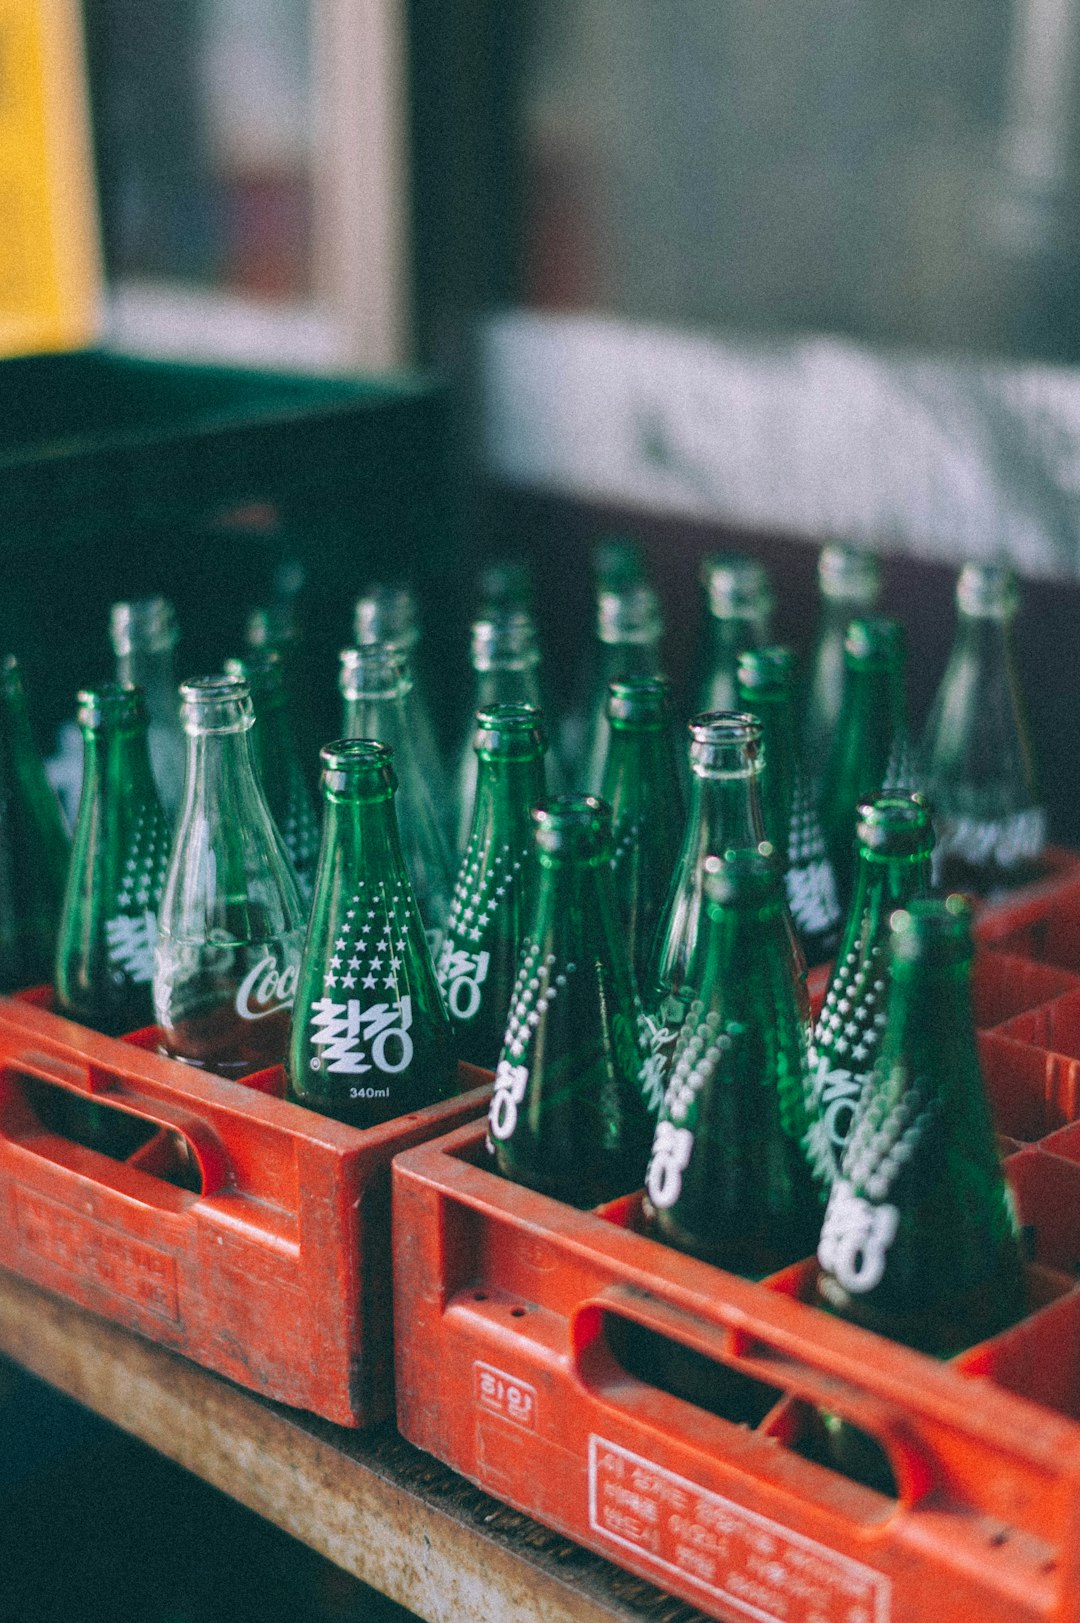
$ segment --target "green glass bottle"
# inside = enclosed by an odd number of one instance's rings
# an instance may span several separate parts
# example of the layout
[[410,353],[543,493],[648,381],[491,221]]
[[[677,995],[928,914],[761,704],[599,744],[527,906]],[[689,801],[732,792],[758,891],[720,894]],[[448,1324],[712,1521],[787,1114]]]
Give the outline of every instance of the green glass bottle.
[[304,903],[311,904],[320,836],[319,819],[307,785],[292,724],[281,655],[273,648],[265,648],[224,662],[225,673],[248,681],[255,718],[250,738],[264,795],[293,867]]
[[795,663],[790,649],[772,645],[743,652],[738,661],[738,693],[742,711],[757,715],[762,725],[762,800],[766,834],[779,855],[784,871],[784,888],[795,931],[809,965],[827,962],[835,953],[842,921],[834,876],[808,778],[797,748],[795,710]]
[[490,1109],[488,1146],[495,1168],[505,1176],[583,1209],[639,1187],[653,1136],[659,1099],[642,1090],[641,1072],[647,1053],[643,1020],[632,971],[616,916],[611,864],[612,846],[609,808],[593,796],[555,796],[532,811],[540,874],[536,903],[523,948]]
[[288,1096],[300,1104],[358,1127],[372,1126],[450,1096],[455,1090],[450,1030],[420,916],[404,862],[394,809],[396,782],[390,748],[367,738],[332,742],[321,750],[324,827],[313,909],[302,956],[287,1062]]
[[597,794],[602,783],[609,742],[607,703],[610,682],[631,676],[660,674],[660,641],[663,629],[658,600],[652,587],[642,581],[599,594],[597,627],[599,650],[595,687],[588,704],[584,731],[585,747],[580,769],[581,779],[590,793]]
[[[412,754],[418,762],[445,840],[451,840],[454,831],[451,789],[432,714],[430,672],[424,658],[425,650],[420,617],[415,593],[405,585],[379,583],[371,586],[355,603],[354,628],[357,647],[393,645],[400,651],[409,682],[403,698]],[[402,760],[396,752],[395,759],[400,781]]]
[[49,784],[32,736],[19,667],[11,654],[0,663],[0,992],[50,981],[54,970],[58,929],[68,869],[70,845],[59,804]]
[[815,1251],[825,1204],[823,1186],[814,1179],[805,1151],[808,1025],[790,958],[780,866],[767,842],[755,850],[734,850],[705,862],[706,909],[700,952],[700,994],[691,1003],[679,1034],[645,1181],[645,1211],[651,1235],[685,1252],[756,1279]]
[[405,863],[425,926],[432,957],[437,960],[448,915],[453,882],[452,864],[432,781],[422,766],[408,702],[413,689],[411,670],[401,650],[393,644],[370,643],[342,651],[340,685],[345,700],[343,734],[348,737],[369,738],[388,744],[392,750],[398,791],[396,811]]
[[843,909],[850,905],[854,876],[852,840],[859,803],[879,795],[913,790],[919,788],[911,757],[905,688],[905,640],[902,625],[892,618],[851,620],[845,639],[845,669],[841,711],[825,767],[819,811]]
[[[689,725],[691,780],[689,808],[679,855],[655,938],[644,1001],[650,1037],[649,1083],[661,1096],[666,1085],[673,1051],[690,1001],[701,995],[699,942],[704,921],[706,858],[734,849],[756,849],[765,838],[760,789],[762,724],[755,716],[724,712],[696,716]],[[806,965],[785,908],[790,963],[797,982],[802,1007],[808,1014],[809,1004],[805,983]]]
[[472,828],[454,891],[438,964],[438,979],[446,1000],[459,1059],[493,1070],[501,1053],[525,930],[532,918],[538,874],[530,811],[545,797],[544,758],[546,739],[540,709],[527,704],[496,704],[478,710],[475,743],[478,771]]
[[819,620],[813,646],[809,656],[802,693],[800,738],[803,758],[815,780],[819,778],[831,746],[840,713],[844,680],[844,643],[848,625],[852,619],[873,616],[881,594],[881,572],[877,556],[845,545],[833,544],[823,547],[818,558]]
[[971,999],[972,946],[969,905],[953,895],[946,900],[916,899],[893,915],[890,930],[890,986],[886,1026],[879,1061],[852,1125],[838,1181],[833,1186],[818,1249],[820,1302],[832,1312],[930,1354],[944,1358],[1015,1323],[1026,1310],[1025,1281],[1017,1221],[1000,1162],[977,1054]]
[[604,644],[595,635],[602,594],[625,594],[648,584],[643,549],[636,537],[610,533],[593,542],[590,559],[594,611],[592,635],[585,640],[574,681],[572,695],[567,695],[567,710],[560,720],[557,755],[561,776],[569,786],[584,782],[591,731],[595,724],[597,694],[603,699]]
[[161,802],[170,819],[177,818],[183,793],[185,768],[185,743],[179,716],[179,692],[173,655],[179,637],[173,605],[161,596],[114,603],[110,612],[110,633],[116,661],[115,678],[122,685],[142,688],[150,720],[148,738],[151,763]]
[[919,794],[880,798],[860,804],[856,829],[856,874],[854,895],[824,1003],[815,1027],[810,1062],[812,1096],[809,1150],[818,1174],[830,1183],[836,1178],[852,1118],[879,1057],[886,1020],[889,920],[895,910],[929,894],[934,837],[929,807]]
[[539,650],[536,639],[536,628],[531,616],[518,610],[475,621],[471,629],[471,662],[473,674],[473,698],[467,734],[458,751],[455,779],[458,813],[456,850],[465,851],[472,830],[478,759],[475,747],[476,713],[496,705],[527,705],[542,709],[539,679]]
[[115,1036],[153,1023],[152,983],[158,912],[171,843],[171,827],[160,801],[149,760],[147,707],[140,689],[106,683],[78,695],[78,718],[84,741],[83,783],[59,931],[54,982],[58,1011],[99,1031]]
[[698,684],[696,709],[700,712],[734,711],[738,709],[737,670],[739,656],[745,649],[760,647],[768,642],[773,603],[767,572],[758,561],[739,555],[716,554],[705,557],[700,575],[706,593],[708,616],[703,645],[702,674]]
[[661,676],[637,676],[610,683],[607,711],[611,739],[602,780],[602,799],[611,807],[614,845],[613,869],[617,910],[639,985],[644,985],[650,964],[655,934],[668,894],[684,831],[684,809],[676,757],[669,681]]
[[934,865],[943,886],[993,894],[1036,877],[1046,838],[1046,815],[1037,786],[1032,748],[1012,645],[1013,624],[1020,601],[1016,579],[1008,569],[995,565],[967,564],[957,582],[957,630],[948,665],[929,717],[923,742],[924,769],[938,836]]

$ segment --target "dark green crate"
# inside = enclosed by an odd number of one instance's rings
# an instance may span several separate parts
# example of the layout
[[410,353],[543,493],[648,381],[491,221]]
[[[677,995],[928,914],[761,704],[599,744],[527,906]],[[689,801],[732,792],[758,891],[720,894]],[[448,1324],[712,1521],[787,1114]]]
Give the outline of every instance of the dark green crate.
[[[352,380],[144,360],[90,351],[0,362],[0,652],[11,648],[23,659],[37,721],[46,735],[71,709],[75,688],[102,675],[109,662],[105,631],[108,604],[117,597],[163,591],[175,601],[183,631],[180,671],[191,675],[237,648],[247,609],[265,595],[273,566],[286,556],[300,556],[307,566],[311,655],[328,721],[337,707],[332,690],[336,650],[350,638],[351,600],[371,578],[410,577],[431,602],[452,590],[458,528],[449,493],[458,487],[449,464],[447,402],[441,386],[428,379]],[[251,513],[274,515],[272,523],[246,523]]]

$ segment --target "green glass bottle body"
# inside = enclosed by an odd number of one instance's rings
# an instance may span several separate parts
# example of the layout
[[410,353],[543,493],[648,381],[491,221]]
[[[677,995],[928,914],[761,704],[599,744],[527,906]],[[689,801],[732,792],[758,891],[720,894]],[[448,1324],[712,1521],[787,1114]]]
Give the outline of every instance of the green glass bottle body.
[[[358,647],[392,645],[400,651],[407,676],[407,686],[401,697],[411,744],[410,752],[419,764],[444,840],[451,840],[454,832],[451,788],[432,714],[430,672],[416,596],[406,585],[379,583],[371,586],[355,603],[354,636]],[[396,769],[401,783],[402,759],[395,751]]]
[[919,787],[911,758],[905,688],[905,644],[903,628],[897,620],[882,618],[851,620],[845,639],[845,669],[841,711],[826,763],[819,807],[822,825],[843,909],[849,908],[854,878],[854,832],[858,804],[879,795],[913,791]]
[[768,577],[762,565],[755,560],[738,555],[711,554],[704,559],[700,573],[707,600],[708,615],[703,645],[702,671],[697,686],[697,712],[738,711],[737,667],[740,654],[746,649],[764,646],[768,642],[773,603]]
[[160,801],[147,752],[148,716],[141,690],[108,683],[80,693],[78,718],[84,741],[84,773],[56,954],[55,989],[59,1012],[113,1036],[148,1026],[153,1022],[152,982],[158,911],[171,844],[171,827]]
[[179,694],[174,662],[174,650],[179,637],[173,607],[165,598],[153,597],[113,603],[110,613],[110,633],[116,661],[115,678],[122,685],[142,688],[149,717],[148,744],[151,763],[161,802],[171,821],[177,817],[183,796],[185,767],[185,743],[179,716]]
[[[690,799],[683,839],[653,946],[644,1002],[650,1037],[650,1081],[661,1095],[666,1087],[672,1056],[689,1003],[702,992],[702,928],[704,920],[706,859],[733,849],[756,849],[765,839],[760,789],[762,727],[755,715],[723,712],[696,716],[689,725],[691,776]],[[790,960],[803,1009],[809,1013],[805,962],[785,908]]]
[[410,717],[409,699],[413,689],[410,665],[399,647],[384,643],[368,643],[342,652],[340,685],[345,700],[343,736],[370,738],[391,746],[397,784],[396,812],[406,867],[424,924],[432,957],[437,960],[447,920],[453,883],[452,861],[444,833],[436,786],[423,767]]
[[458,751],[455,784],[458,810],[456,849],[464,852],[470,840],[477,783],[478,759],[475,744],[477,712],[498,705],[525,705],[542,709],[539,679],[539,651],[536,640],[536,628],[531,616],[519,610],[475,621],[471,629],[471,660],[473,675],[473,700],[467,732]]
[[592,794],[598,794],[602,783],[609,741],[607,710],[608,689],[612,681],[636,675],[652,676],[660,673],[660,643],[662,623],[656,594],[648,584],[642,581],[598,594],[598,641],[595,681],[586,709],[583,733],[584,744],[576,779]]
[[922,750],[928,792],[934,811],[938,840],[934,871],[943,886],[993,894],[1036,877],[1046,838],[1046,816],[1037,787],[1032,748],[1012,645],[1012,627],[1020,600],[1014,576],[1002,566],[968,564],[957,582],[957,632],[948,665],[928,719]]
[[320,827],[317,812],[308,789],[293,728],[282,658],[275,649],[267,648],[225,661],[225,673],[248,681],[255,719],[250,737],[264,796],[287,852],[305,904],[311,904],[320,837]]
[[610,737],[600,796],[611,807],[614,848],[613,867],[617,910],[639,986],[645,984],[659,920],[666,901],[683,836],[684,810],[673,735],[670,685],[664,676],[629,677],[610,684],[607,709]]
[[809,965],[827,962],[835,952],[842,923],[835,879],[817,812],[810,783],[797,747],[795,711],[795,665],[790,649],[772,645],[741,654],[738,669],[738,690],[741,707],[761,720],[763,758],[762,794],[765,829],[783,864],[785,893],[794,928]]
[[507,1023],[524,934],[532,918],[538,874],[530,810],[545,798],[544,759],[546,740],[541,712],[534,705],[496,704],[478,710],[474,749],[479,763],[472,828],[455,887],[437,968],[439,983],[445,997],[459,1059],[491,1070],[497,1064]]
[[822,548],[818,561],[819,621],[802,691],[800,738],[802,757],[816,784],[820,778],[839,721],[844,681],[844,642],[850,620],[874,615],[881,593],[881,570],[876,556],[849,546],[834,544]]
[[790,957],[780,867],[767,843],[756,850],[737,850],[705,860],[706,909],[701,944],[700,995],[693,999],[679,1034],[646,1177],[645,1213],[652,1236],[717,1265],[756,1279],[814,1252],[824,1210],[824,1187],[815,1179],[806,1155],[808,1022]]
[[50,980],[54,970],[58,930],[70,855],[70,844],[58,801],[48,782],[32,736],[19,668],[15,656],[7,656],[0,665],[0,990],[9,991]]
[[853,1122],[838,1179],[832,1189],[818,1249],[820,1303],[830,1311],[929,1354],[944,1358],[1007,1327],[1026,1312],[1024,1271],[1016,1217],[999,1158],[978,1059],[972,1010],[970,909],[960,896],[944,900],[917,899],[893,915],[890,930],[890,986],[886,1026],[879,1061]]
[[357,1127],[369,1127],[451,1096],[455,1090],[450,1030],[419,912],[404,862],[394,809],[395,779],[390,748],[372,740],[354,739],[336,741],[321,750],[324,828],[313,907],[302,958],[287,1064],[288,1096],[296,1102]]
[[307,910],[258,778],[250,738],[254,717],[246,681],[222,675],[198,679],[181,685],[182,721],[189,741],[184,801],[176,831],[159,912],[153,987],[155,1013],[165,1054],[234,1079],[284,1061]]
[[660,1102],[641,1077],[647,1049],[640,1003],[616,914],[611,866],[610,811],[595,796],[554,796],[532,812],[540,874],[535,907],[524,942],[490,1108],[488,1146],[493,1165],[502,1175],[580,1208],[587,1208],[640,1186]]
[[857,855],[855,889],[824,1003],[815,1027],[810,1056],[811,1091],[809,1148],[812,1162],[821,1177],[831,1184],[836,1179],[852,1120],[879,1057],[886,1022],[889,921],[894,912],[929,894],[934,837],[929,807],[920,795],[881,797],[860,804],[856,832]]

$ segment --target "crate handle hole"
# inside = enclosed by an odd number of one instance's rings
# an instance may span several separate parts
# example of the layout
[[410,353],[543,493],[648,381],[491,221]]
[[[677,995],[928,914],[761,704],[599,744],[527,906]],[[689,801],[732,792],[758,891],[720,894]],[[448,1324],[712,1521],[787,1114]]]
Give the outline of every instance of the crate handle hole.
[[488,1300],[488,1293],[484,1291],[475,1291],[473,1294],[473,1301],[482,1302]]
[[517,1318],[524,1317],[527,1311],[524,1307],[518,1306],[510,1309],[510,1316]]

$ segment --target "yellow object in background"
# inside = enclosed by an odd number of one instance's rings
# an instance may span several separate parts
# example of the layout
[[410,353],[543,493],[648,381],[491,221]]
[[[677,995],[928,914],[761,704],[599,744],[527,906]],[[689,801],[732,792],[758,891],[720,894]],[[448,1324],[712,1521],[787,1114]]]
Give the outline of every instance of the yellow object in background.
[[0,356],[83,346],[95,338],[100,325],[101,271],[79,0],[0,0]]

